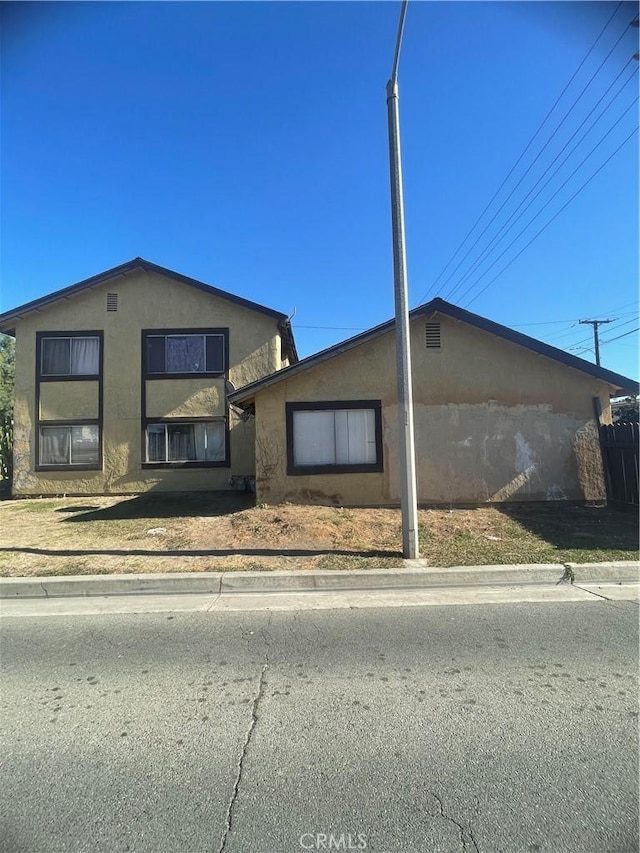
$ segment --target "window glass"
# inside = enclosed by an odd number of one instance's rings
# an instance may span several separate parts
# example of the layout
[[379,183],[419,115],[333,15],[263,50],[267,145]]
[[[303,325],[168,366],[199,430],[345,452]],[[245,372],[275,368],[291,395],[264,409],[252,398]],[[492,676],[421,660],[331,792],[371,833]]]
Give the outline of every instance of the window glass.
[[149,373],[167,374],[202,373],[223,373],[225,368],[225,358],[224,335],[219,334],[211,335],[186,334],[182,335],[149,335],[146,340],[147,369]]
[[375,422],[375,413],[373,409],[338,409],[340,410],[293,411],[293,442],[294,462],[296,466],[375,464],[377,460],[376,451]]
[[147,426],[147,462],[205,462],[226,461],[226,427],[223,422],[207,423],[151,424]]
[[206,335],[206,370],[209,372],[224,372],[225,367],[224,360],[224,337],[221,335]]
[[165,426],[161,424],[159,425],[149,425],[147,428],[147,460],[150,462],[159,462],[166,461],[166,435]]
[[42,349],[42,360],[41,371],[43,375],[69,375],[71,371],[70,362],[70,340],[67,338],[44,338],[41,343]]
[[84,466],[99,464],[99,425],[63,425],[52,427],[40,427],[40,465],[73,465]]
[[295,411],[293,420],[294,464],[301,465],[335,464],[334,412],[330,411]]
[[166,354],[165,352],[166,338],[159,336],[149,336],[146,341],[147,347],[147,368],[150,373],[164,373],[166,370]]
[[178,425],[167,425],[168,445],[168,461],[196,461],[195,437],[194,424],[180,424]]
[[69,432],[68,427],[42,427],[40,430],[40,463],[44,465],[65,465],[70,463]]
[[75,375],[97,375],[99,372],[99,339],[95,337],[87,337],[85,338],[75,337],[71,339],[71,373]]
[[204,340],[204,336],[190,336],[167,336],[166,341],[166,373],[182,373],[205,372]]
[[99,339],[95,337],[65,337],[55,338],[43,338],[41,344],[41,372],[43,376],[94,375],[99,374]]
[[224,461],[226,456],[226,426],[222,423],[201,425],[204,433],[206,445],[205,448],[205,461]]
[[97,425],[83,425],[70,427],[71,437],[71,464],[87,465],[99,463],[99,430]]

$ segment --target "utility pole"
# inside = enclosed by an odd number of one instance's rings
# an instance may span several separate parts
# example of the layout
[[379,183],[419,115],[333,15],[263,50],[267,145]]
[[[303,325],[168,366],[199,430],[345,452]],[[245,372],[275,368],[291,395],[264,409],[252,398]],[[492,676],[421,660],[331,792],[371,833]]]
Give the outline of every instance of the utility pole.
[[579,323],[592,325],[594,337],[595,357],[597,366],[600,366],[600,359],[599,342],[598,329],[600,325],[612,322],[612,319],[603,319],[599,320],[580,320]]
[[399,129],[399,94],[397,78],[399,57],[408,0],[403,0],[400,17],[392,73],[386,87],[388,120],[394,277],[396,358],[398,411],[398,424],[400,443],[399,464],[400,468],[403,553],[404,559],[414,559],[419,556],[414,432],[409,317],[407,286],[402,171]]

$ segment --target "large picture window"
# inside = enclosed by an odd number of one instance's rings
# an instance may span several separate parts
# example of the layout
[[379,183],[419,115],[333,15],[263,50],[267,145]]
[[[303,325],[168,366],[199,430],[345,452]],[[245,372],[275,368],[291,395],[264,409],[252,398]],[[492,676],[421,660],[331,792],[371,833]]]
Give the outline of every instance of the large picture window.
[[175,375],[173,376],[196,374],[219,375],[224,373],[226,368],[225,362],[226,338],[225,332],[200,331],[162,333],[150,331],[145,332],[146,373],[150,376]]
[[40,337],[40,372],[42,377],[98,376],[100,368],[99,362],[100,356],[100,340],[98,336],[79,336]]
[[39,466],[71,466],[95,468],[100,463],[99,427],[96,423],[89,425],[65,425],[43,426],[39,427]]
[[288,474],[298,474],[366,472],[382,471],[381,407],[380,401],[343,401],[322,403],[287,403]]
[[149,423],[146,428],[146,464],[159,463],[225,463],[227,454],[226,441],[226,422],[168,423]]

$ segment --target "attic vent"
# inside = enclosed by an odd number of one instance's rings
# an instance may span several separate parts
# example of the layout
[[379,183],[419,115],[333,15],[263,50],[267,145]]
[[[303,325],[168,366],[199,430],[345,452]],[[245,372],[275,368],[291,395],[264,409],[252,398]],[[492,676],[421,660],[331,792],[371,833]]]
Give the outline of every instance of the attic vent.
[[427,349],[441,349],[441,328],[439,322],[425,323],[425,341]]
[[118,293],[107,293],[107,312],[114,311],[118,310]]

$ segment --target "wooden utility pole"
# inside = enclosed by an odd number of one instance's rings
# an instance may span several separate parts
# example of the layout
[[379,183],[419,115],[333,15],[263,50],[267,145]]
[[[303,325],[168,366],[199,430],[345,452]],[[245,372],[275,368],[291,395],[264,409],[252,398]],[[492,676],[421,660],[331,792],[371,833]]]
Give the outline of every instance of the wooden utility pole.
[[599,320],[580,320],[579,323],[592,325],[593,329],[594,339],[595,356],[596,364],[600,367],[600,359],[599,342],[598,329],[600,325],[612,322],[612,319],[601,319]]

